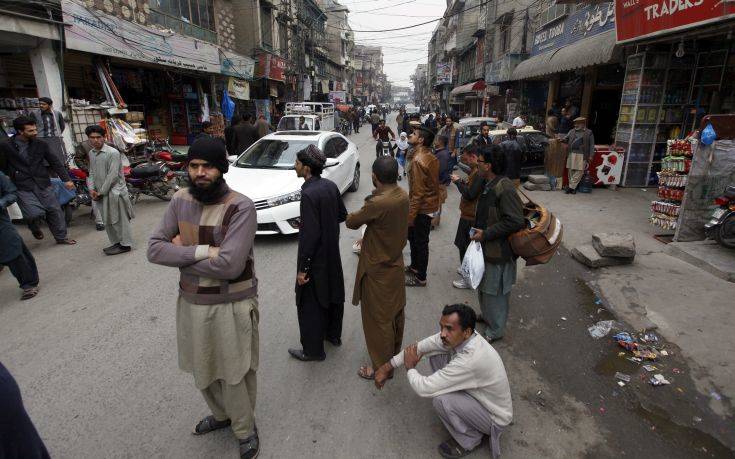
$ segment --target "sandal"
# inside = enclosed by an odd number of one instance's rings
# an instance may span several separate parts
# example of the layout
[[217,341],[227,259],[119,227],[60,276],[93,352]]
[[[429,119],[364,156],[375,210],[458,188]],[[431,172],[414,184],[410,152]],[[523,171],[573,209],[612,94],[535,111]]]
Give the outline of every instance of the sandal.
[[32,229],[31,231],[34,238],[38,240],[42,240],[44,237],[44,233],[39,229]]
[[239,453],[241,459],[254,459],[258,456],[259,452],[259,438],[256,429],[256,433],[244,440],[239,440]]
[[231,425],[231,420],[218,421],[211,415],[204,418],[197,424],[192,432],[193,435],[201,435],[217,430],[227,427]]
[[374,370],[369,366],[364,365],[359,368],[359,369],[357,373],[358,376],[363,379],[370,380],[374,380],[375,374]]
[[30,288],[24,289],[22,295],[20,299],[22,300],[26,300],[30,299],[34,297],[38,294],[38,288],[36,287],[32,287]]
[[405,281],[405,285],[411,287],[425,287],[427,284],[426,280],[420,280],[414,273],[407,275]]
[[444,458],[449,459],[454,459],[463,457],[468,455],[474,450],[468,450],[459,445],[454,438],[450,438],[450,439],[442,443],[438,447],[438,451],[440,455]]
[[56,243],[62,245],[73,245],[77,244],[77,241],[70,239],[67,238],[67,239],[60,240],[56,240]]
[[416,274],[416,270],[409,265],[405,267],[404,272],[407,274]]

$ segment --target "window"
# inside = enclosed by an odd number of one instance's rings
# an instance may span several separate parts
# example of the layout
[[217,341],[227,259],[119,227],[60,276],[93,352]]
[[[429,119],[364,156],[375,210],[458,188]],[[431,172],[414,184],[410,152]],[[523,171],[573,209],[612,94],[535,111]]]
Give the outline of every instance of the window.
[[512,12],[503,16],[500,20],[499,30],[500,30],[500,40],[499,50],[501,54],[505,54],[509,52],[511,48],[512,32],[513,16]]
[[336,156],[340,156],[342,154],[346,151],[348,147],[348,142],[344,139],[339,137],[334,140],[336,140],[335,144]]
[[279,22],[278,27],[279,41],[280,53],[284,58],[288,59],[288,45],[287,32],[287,28],[286,24]]
[[273,45],[272,32],[272,23],[270,11],[269,9],[262,8],[260,11],[260,16],[261,36],[262,46],[267,49],[272,50]]
[[337,138],[330,138],[326,143],[324,149],[324,153],[327,158],[336,158],[339,154],[337,150]]
[[152,0],[150,18],[151,22],[162,26],[184,35],[190,36],[211,42],[216,42],[214,14],[213,9],[213,0]]
[[559,5],[554,2],[546,9],[541,12],[539,18],[539,24],[543,26],[544,25],[556,20],[566,15],[570,12],[568,5]]

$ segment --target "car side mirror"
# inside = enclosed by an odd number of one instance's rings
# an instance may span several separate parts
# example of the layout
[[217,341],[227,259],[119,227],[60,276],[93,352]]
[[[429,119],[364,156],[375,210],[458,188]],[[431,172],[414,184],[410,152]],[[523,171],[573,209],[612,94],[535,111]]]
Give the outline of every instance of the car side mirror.
[[238,156],[236,155],[229,155],[227,158],[228,162],[232,164],[237,160]]
[[336,159],[334,158],[329,158],[326,160],[325,167],[332,167],[337,165],[341,163]]

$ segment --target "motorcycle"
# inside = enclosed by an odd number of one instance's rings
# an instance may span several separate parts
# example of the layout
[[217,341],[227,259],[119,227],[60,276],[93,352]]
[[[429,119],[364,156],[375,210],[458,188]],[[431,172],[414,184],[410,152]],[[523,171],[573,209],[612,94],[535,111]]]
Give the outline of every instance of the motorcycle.
[[705,233],[708,238],[713,239],[723,246],[729,248],[735,248],[735,186],[731,185],[725,189],[724,195],[718,197],[713,201],[716,206],[713,210],[709,220],[705,225]]
[[380,148],[378,153],[378,157],[385,156],[391,156],[391,145],[390,141],[379,141],[380,145]]
[[173,196],[180,188],[176,175],[166,164],[164,161],[156,161],[150,160],[123,168],[124,175],[132,203],[137,203],[141,194],[148,195],[166,201],[170,201]]

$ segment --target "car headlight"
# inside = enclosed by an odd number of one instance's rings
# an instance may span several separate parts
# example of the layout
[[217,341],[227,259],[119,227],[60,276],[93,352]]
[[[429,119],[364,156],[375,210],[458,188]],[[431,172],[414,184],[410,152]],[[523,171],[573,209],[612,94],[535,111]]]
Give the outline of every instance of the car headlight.
[[267,201],[269,207],[274,207],[286,204],[292,202],[296,202],[300,201],[301,195],[301,191],[297,189],[297,191],[290,193],[270,198]]

